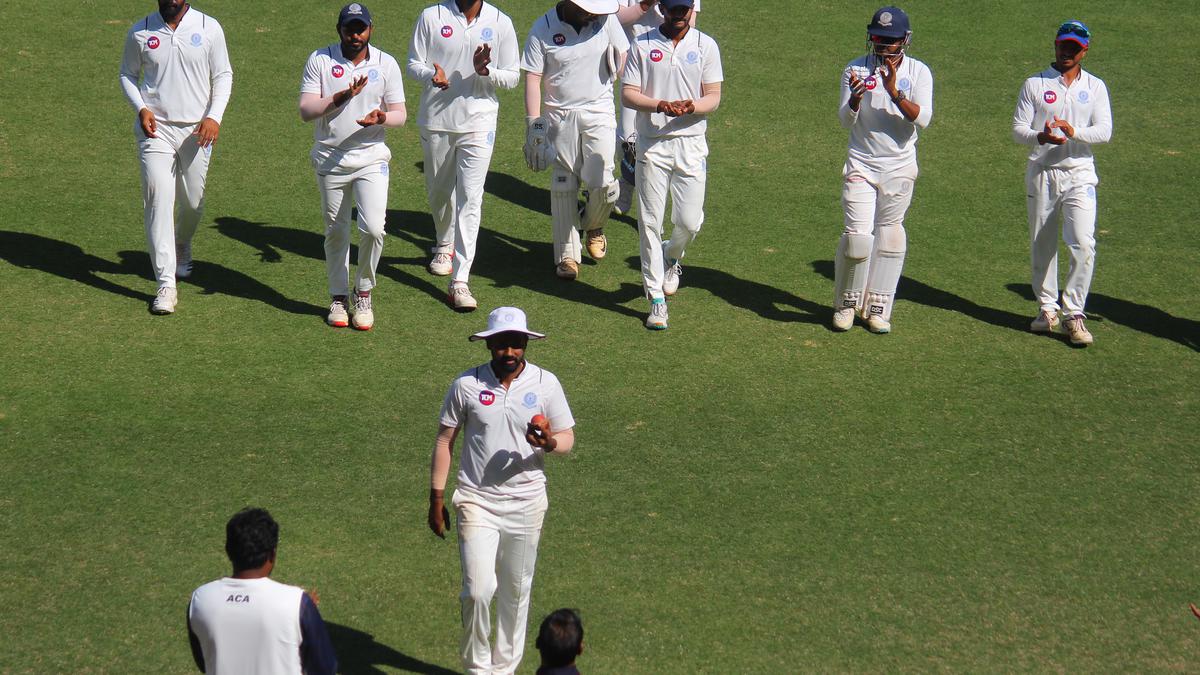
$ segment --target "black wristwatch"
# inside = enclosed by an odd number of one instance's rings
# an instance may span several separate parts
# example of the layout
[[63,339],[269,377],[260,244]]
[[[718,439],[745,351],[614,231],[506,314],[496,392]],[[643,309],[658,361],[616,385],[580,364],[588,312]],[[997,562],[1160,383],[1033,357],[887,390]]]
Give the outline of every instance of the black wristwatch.
[[898,90],[897,95],[891,99],[894,103],[898,104],[902,101],[907,99],[906,93],[902,90]]

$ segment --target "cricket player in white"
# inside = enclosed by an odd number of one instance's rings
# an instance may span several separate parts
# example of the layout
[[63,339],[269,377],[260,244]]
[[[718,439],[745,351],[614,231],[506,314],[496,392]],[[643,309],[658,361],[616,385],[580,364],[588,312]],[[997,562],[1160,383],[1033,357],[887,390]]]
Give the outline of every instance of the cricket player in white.
[[[613,82],[621,71],[629,43],[616,17],[617,0],[563,0],[534,22],[526,41],[520,67],[525,71],[525,103],[528,126],[525,153],[528,166],[537,172],[551,166],[551,208],[556,276],[570,281],[578,276],[581,259],[580,229],[585,230],[588,253],[596,261],[606,256],[607,242],[603,229],[620,190],[613,174],[616,145]],[[577,202],[581,185],[587,192],[587,201],[581,215]]]
[[928,66],[904,53],[911,41],[910,19],[900,8],[888,6],[877,10],[868,26],[868,54],[849,63],[842,75],[839,117],[842,125],[850,131],[848,160],[845,165],[842,199],[846,223],[835,254],[835,282],[833,328],[842,332],[852,327],[856,313],[860,313],[871,333],[888,333],[891,329],[890,317],[906,253],[905,213],[910,205],[918,172],[916,146],[919,130],[928,126],[933,114],[933,79]]
[[369,9],[358,3],[348,4],[340,11],[337,27],[340,41],[311,53],[304,70],[299,105],[302,120],[316,121],[311,156],[320,193],[325,224],[325,254],[331,303],[327,323],[336,327],[348,326],[350,220],[355,204],[360,235],[359,254],[353,301],[353,328],[368,331],[374,322],[371,292],[376,284],[376,271],[384,243],[390,152],[385,142],[385,128],[402,126],[407,119],[400,66],[392,56],[369,45],[373,25]]
[[[636,117],[637,111],[621,103],[618,115],[617,138],[619,145],[619,159],[620,169],[618,198],[614,206],[615,211],[622,214],[628,213],[632,207],[636,167]],[[642,34],[658,29],[665,19],[657,0],[619,0],[620,8],[617,13],[618,20],[624,28],[628,40],[632,45]],[[701,0],[696,0],[689,22],[692,27],[696,27],[697,17],[701,10]]]
[[279,583],[269,578],[276,565],[279,526],[265,509],[247,508],[234,515],[227,523],[225,549],[233,567],[232,575],[202,585],[193,592],[188,611],[187,626],[193,657],[200,671],[213,675],[247,674],[264,675],[333,675],[337,669],[336,656],[325,625],[316,604],[315,596],[298,587]]
[[[449,388],[440,413],[439,429],[432,453],[428,524],[433,533],[443,538],[450,520],[443,496],[451,464],[451,449],[460,432],[464,437],[456,488],[452,501],[456,513],[462,574],[461,610],[463,627],[461,654],[465,671],[473,675],[508,675],[515,672],[523,655],[531,589],[543,521],[548,504],[543,459],[548,454],[566,454],[574,445],[574,419],[557,377],[523,358],[528,341],[546,336],[529,330],[524,312],[514,307],[500,307],[489,314],[487,329],[471,336],[469,340],[485,340],[492,360],[462,373]],[[496,595],[496,642],[489,647],[490,626],[489,605]]]
[[127,33],[119,78],[125,97],[137,113],[134,131],[138,146],[144,199],[144,221],[150,257],[158,288],[151,310],[155,314],[173,314],[177,303],[176,279],[189,277],[193,269],[191,243],[202,215],[206,176],[212,152],[231,93],[233,76],[222,29],[216,20],[192,8],[183,0],[158,0],[159,11],[135,23]]
[[1027,207],[1031,241],[1032,286],[1041,310],[1031,324],[1032,332],[1049,333],[1059,326],[1058,241],[1055,222],[1061,218],[1063,237],[1071,256],[1061,303],[1070,342],[1081,347],[1093,343],[1093,337],[1084,324],[1084,309],[1094,270],[1097,177],[1091,145],[1111,140],[1112,120],[1108,91],[1103,81],[1082,69],[1081,63],[1089,48],[1090,32],[1082,22],[1068,21],[1059,27],[1055,42],[1055,60],[1051,67],[1024,81],[1013,118],[1013,136],[1017,142],[1031,146],[1026,175]]
[[437,276],[452,275],[448,290],[448,303],[458,311],[473,311],[478,305],[467,284],[475,256],[485,181],[494,147],[499,105],[497,90],[515,88],[519,79],[518,42],[511,18],[484,0],[446,0],[425,9],[417,20],[408,55],[408,74],[423,85],[418,120],[424,157],[424,171],[431,212],[435,223],[436,239],[429,271]]
[[[682,258],[703,224],[708,148],[706,139],[707,117],[720,105],[723,76],[720,52],[714,39],[691,26],[693,0],[661,0],[660,5],[666,18],[659,29],[642,34],[631,48],[623,77],[622,102],[637,111],[637,168],[636,183],[639,205],[640,255],[644,289],[651,306],[645,326],[660,331],[668,327],[666,296],[674,295],[679,288]],[[673,230],[669,241],[662,241],[668,194],[671,200]]]

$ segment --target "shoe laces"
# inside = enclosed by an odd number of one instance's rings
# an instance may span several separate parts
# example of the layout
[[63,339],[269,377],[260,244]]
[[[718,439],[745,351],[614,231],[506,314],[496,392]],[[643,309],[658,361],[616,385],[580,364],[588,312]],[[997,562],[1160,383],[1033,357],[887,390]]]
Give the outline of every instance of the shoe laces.
[[354,306],[356,311],[370,311],[372,308],[371,297],[368,293],[367,295],[355,294],[354,299]]
[[342,298],[335,298],[331,300],[330,309],[330,313],[345,313],[346,309],[346,301]]
[[680,263],[676,262],[676,263],[668,267],[667,272],[668,275],[672,275],[678,277],[682,276],[682,269]]
[[665,318],[667,315],[667,306],[666,302],[651,302],[651,316],[658,318]]
[[433,261],[436,264],[445,264],[451,262],[451,254],[442,252],[434,254]]
[[174,289],[165,286],[158,289],[156,293],[156,298],[169,298],[171,293]]
[[471,295],[468,287],[464,285],[457,285],[450,288],[450,294],[453,296],[469,296]]

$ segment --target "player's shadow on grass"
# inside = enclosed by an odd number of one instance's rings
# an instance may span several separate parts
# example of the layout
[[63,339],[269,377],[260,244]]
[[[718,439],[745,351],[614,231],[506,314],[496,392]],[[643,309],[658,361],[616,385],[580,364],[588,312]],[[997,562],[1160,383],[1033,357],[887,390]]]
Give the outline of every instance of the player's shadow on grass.
[[[1087,299],[1087,313],[1089,318],[1098,322],[1110,321],[1159,338],[1169,340],[1196,351],[1200,351],[1200,322],[1184,318],[1174,316],[1155,307],[1140,304],[1102,294],[1090,293]],[[1031,288],[1028,284],[1012,283],[1005,286],[1008,290],[1031,302],[1036,302]]]
[[[899,282],[897,297],[901,299],[962,314],[982,322],[1003,328],[1024,332],[1028,332],[1029,317],[1004,310],[983,306],[971,300],[921,282],[907,276],[902,276]],[[830,260],[816,260],[811,263],[814,270],[832,282],[834,275],[834,263]],[[832,305],[824,311],[832,313]]]
[[451,670],[424,662],[404,654],[386,645],[376,642],[371,634],[334,623],[325,622],[339,662],[339,672],[348,675],[381,675],[385,672],[380,666],[403,671],[433,675],[456,675],[457,671]]
[[[733,306],[748,310],[767,320],[782,322],[793,322],[826,325],[831,311],[827,306],[800,297],[778,288],[732,275],[721,270],[684,264],[681,279],[681,293],[692,287],[703,289]],[[626,264],[640,275],[641,267],[640,257],[632,256],[626,259]],[[800,311],[792,311],[785,308],[791,308]]]
[[[187,279],[177,281],[180,286],[192,285],[201,289],[202,294],[209,295],[218,294],[258,301],[283,311],[300,315],[325,316],[326,308],[290,299],[284,296],[277,291],[250,276],[215,263],[199,260],[195,260],[192,275]],[[148,252],[126,250],[118,252],[123,264],[137,270],[145,270],[144,278],[153,280],[149,272],[151,268]]]
[[[490,279],[498,289],[517,287],[559,298],[605,309],[630,317],[641,317],[639,312],[623,305],[641,295],[640,285],[622,283],[617,291],[607,291],[588,284],[585,279],[569,282],[557,278],[554,273],[553,244],[548,240],[533,241],[497,231],[485,225],[480,230],[477,242],[476,258],[471,271],[472,278]],[[424,250],[428,250],[434,243],[435,235],[431,216],[425,212],[400,211],[388,210],[388,233]],[[425,261],[423,257],[415,268],[422,278],[390,266],[386,271],[381,263],[381,272],[413,287],[432,289],[431,294],[444,301],[448,277],[432,277],[425,269]],[[503,298],[475,290],[483,307],[504,305]]]
[[[261,261],[267,263],[277,263],[283,261],[283,252],[317,261],[324,265],[324,235],[320,232],[279,226],[232,217],[220,217],[215,220],[215,228],[222,234],[257,250]],[[404,258],[386,255],[388,246],[385,240],[384,252],[376,272],[441,299],[445,295],[437,287],[397,266],[424,265],[422,258]],[[407,211],[388,211],[386,230],[395,232],[401,223],[409,223],[413,218],[430,220],[429,215]],[[357,246],[351,245],[350,257],[353,266],[357,261]],[[431,220],[428,228],[432,231]]]
[[15,266],[27,269],[34,269],[84,284],[103,291],[149,303],[155,296],[131,289],[106,279],[98,274],[115,274],[141,276],[145,272],[126,260],[117,263],[84,252],[81,247],[74,244],[29,233],[6,231],[0,231],[0,258]]

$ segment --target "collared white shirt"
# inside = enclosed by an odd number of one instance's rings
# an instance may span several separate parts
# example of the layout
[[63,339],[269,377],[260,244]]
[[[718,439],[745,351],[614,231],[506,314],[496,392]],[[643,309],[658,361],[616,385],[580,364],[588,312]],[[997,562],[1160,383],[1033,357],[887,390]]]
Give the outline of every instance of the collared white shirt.
[[[658,30],[647,32],[637,39],[631,47],[622,78],[623,85],[637,86],[645,96],[669,101],[680,100],[698,101],[702,96],[702,85],[723,82],[723,72],[719,47],[712,38],[696,28],[690,28],[678,44]],[[637,131],[641,139],[704,135],[707,127],[707,115],[694,114],[671,117],[662,113],[637,111]]]
[[[933,77],[927,65],[907,55],[901,60],[896,76],[897,89],[921,108],[916,120],[908,120],[887,93],[879,70],[880,62],[876,56],[868,54],[851,62],[842,73],[839,115],[842,125],[850,130],[849,158],[878,171],[897,168],[916,161],[916,147],[919,129],[927,127],[933,115]],[[857,112],[850,109],[848,102],[850,97],[849,76],[852,70],[865,82],[867,89]]]
[[336,168],[343,170],[359,168],[377,161],[389,161],[390,154],[385,143],[386,131],[382,125],[361,126],[356,122],[373,110],[387,110],[389,105],[405,102],[401,70],[394,57],[372,45],[367,45],[368,56],[356,65],[344,57],[338,43],[312,52],[305,66],[300,89],[301,93],[316,94],[323,98],[345,89],[359,76],[367,76],[367,83],[361,92],[342,106],[315,120],[313,157],[324,174]]
[[[421,128],[433,131],[457,133],[496,130],[498,107],[497,88],[513,89],[519,80],[518,41],[511,19],[497,8],[485,2],[475,20],[469,23],[454,0],[446,0],[422,11],[415,26],[408,54],[407,74],[423,86],[417,122]],[[474,50],[486,44],[492,49],[488,76],[479,76],[474,69]],[[435,63],[441,66],[450,85],[445,91],[432,85]]]
[[301,609],[303,588],[278,583],[268,578],[242,579],[227,577],[203,585],[194,591],[188,611],[189,625],[201,643],[207,673],[259,673],[275,675],[302,673],[300,647],[303,641],[301,629]]
[[614,74],[608,73],[606,52],[612,46],[624,54],[629,48],[629,43],[619,22],[613,14],[584,26],[582,33],[576,31],[574,27],[558,18],[556,8],[551,8],[547,13],[535,21],[527,38],[521,61],[521,68],[528,72],[542,75],[543,105],[548,108],[564,110],[577,110],[607,114],[615,114],[613,91]]
[[[1087,165],[1094,165],[1092,144],[1108,142],[1111,138],[1112,120],[1109,95],[1105,83],[1083,69],[1069,87],[1056,68],[1051,67],[1024,81],[1013,117],[1013,136],[1017,142],[1031,146],[1028,161],[1049,168],[1071,169]],[[1039,144],[1036,137],[1055,116],[1068,122],[1074,128],[1074,136],[1063,145]],[[1055,135],[1062,135],[1061,130],[1055,130]]]
[[147,16],[133,25],[127,34],[119,77],[125,96],[135,111],[148,108],[159,121],[180,124],[195,124],[209,117],[220,124],[231,94],[233,76],[222,28],[216,20],[193,8],[187,8],[176,29],[172,30],[157,12]]
[[[665,18],[657,1],[637,20],[624,26],[627,38],[632,42],[642,35],[659,27],[664,23]],[[620,0],[619,5],[627,7],[640,4],[640,0]],[[695,0],[693,10],[698,14],[701,10],[701,0]]]
[[554,433],[572,428],[575,423],[560,383],[555,375],[527,361],[524,368],[507,390],[502,386],[488,362],[463,373],[452,383],[440,411],[440,425],[458,428],[463,440],[458,478],[458,486],[492,495],[530,499],[540,497],[545,490],[544,452],[531,446],[525,439],[526,427],[534,415],[541,414],[547,418]]

